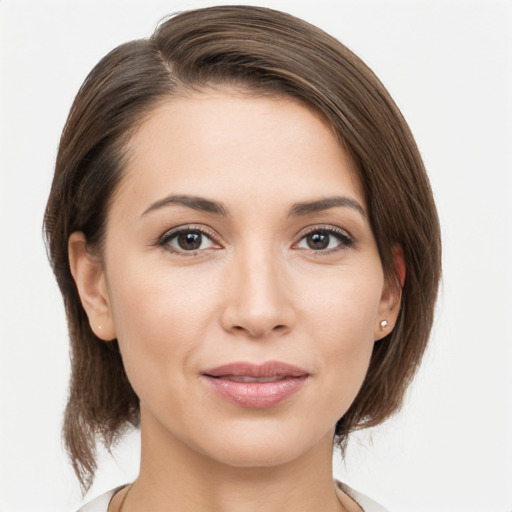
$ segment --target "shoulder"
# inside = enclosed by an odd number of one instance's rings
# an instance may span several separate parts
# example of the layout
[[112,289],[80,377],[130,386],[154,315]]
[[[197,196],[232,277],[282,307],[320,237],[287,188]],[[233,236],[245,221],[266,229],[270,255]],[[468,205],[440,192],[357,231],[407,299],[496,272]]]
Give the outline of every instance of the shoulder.
[[99,496],[80,508],[77,512],[107,512],[109,504],[115,494],[119,491],[125,487],[125,485],[123,485],[107,492]]
[[379,504],[373,500],[361,493],[353,489],[348,485],[338,481],[336,481],[337,486],[345,493],[349,496],[362,508],[364,512],[390,512]]

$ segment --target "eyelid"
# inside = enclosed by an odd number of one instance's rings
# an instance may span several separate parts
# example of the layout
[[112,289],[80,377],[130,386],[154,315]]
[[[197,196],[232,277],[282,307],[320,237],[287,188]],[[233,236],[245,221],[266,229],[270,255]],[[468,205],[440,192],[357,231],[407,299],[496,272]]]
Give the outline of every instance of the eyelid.
[[214,245],[220,246],[217,234],[212,230],[206,226],[193,224],[186,224],[174,227],[168,230],[157,239],[156,244],[163,247],[174,254],[185,255],[185,256],[196,255],[197,253],[204,252],[211,250],[212,248],[189,251],[181,250],[177,250],[169,245],[168,242],[173,238],[182,233],[193,232],[198,232],[210,239]]
[[354,246],[356,242],[353,236],[345,229],[332,225],[321,225],[308,226],[297,235],[298,240],[292,245],[296,246],[305,237],[312,233],[319,232],[324,232],[337,237],[340,241],[341,247],[331,248],[333,249],[318,250],[310,249],[310,253],[323,254],[327,254],[348,248]]
[[[155,244],[163,247],[170,252],[175,254],[187,256],[196,255],[197,253],[204,252],[222,247],[219,241],[217,233],[207,226],[195,224],[183,224],[185,225],[176,226],[166,231],[156,240]],[[296,236],[297,240],[292,247],[298,250],[295,246],[305,237],[312,233],[319,232],[325,232],[338,238],[342,247],[338,247],[330,249],[320,250],[309,249],[310,253],[327,254],[348,248],[355,245],[355,238],[346,230],[337,226],[320,224],[309,226],[300,231]],[[213,243],[219,247],[213,248],[201,249],[193,251],[177,250],[168,244],[169,240],[182,233],[188,232],[198,232],[210,239]]]

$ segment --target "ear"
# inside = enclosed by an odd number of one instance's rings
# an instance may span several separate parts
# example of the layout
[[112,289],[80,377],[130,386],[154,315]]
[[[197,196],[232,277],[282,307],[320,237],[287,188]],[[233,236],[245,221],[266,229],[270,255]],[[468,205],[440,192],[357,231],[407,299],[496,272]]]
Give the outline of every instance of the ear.
[[91,329],[97,337],[106,341],[114,340],[116,336],[103,267],[99,258],[93,255],[88,250],[85,235],[81,232],[73,232],[69,238],[68,243],[68,249],[70,269],[79,293],[80,299],[88,317]]
[[392,253],[396,275],[396,279],[387,280],[384,286],[379,308],[377,320],[374,331],[374,341],[380,340],[389,334],[394,328],[400,309],[401,303],[402,289],[404,285],[406,276],[406,270],[403,251],[401,246],[397,244],[392,249]]

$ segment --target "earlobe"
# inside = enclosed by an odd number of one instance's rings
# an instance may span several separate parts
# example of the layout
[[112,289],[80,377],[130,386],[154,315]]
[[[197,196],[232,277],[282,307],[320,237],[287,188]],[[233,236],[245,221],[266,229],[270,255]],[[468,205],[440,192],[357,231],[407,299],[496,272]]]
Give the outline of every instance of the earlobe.
[[103,267],[100,260],[88,251],[85,235],[81,232],[73,232],[69,238],[68,249],[70,269],[82,303],[88,317],[91,328],[96,336],[106,341],[113,340],[116,336]]
[[406,276],[406,270],[403,251],[401,246],[397,244],[392,248],[392,252],[395,269],[396,280],[390,280],[385,283],[378,314],[377,323],[375,327],[374,340],[376,341],[385,337],[393,330],[400,310],[402,295],[402,289],[404,285]]

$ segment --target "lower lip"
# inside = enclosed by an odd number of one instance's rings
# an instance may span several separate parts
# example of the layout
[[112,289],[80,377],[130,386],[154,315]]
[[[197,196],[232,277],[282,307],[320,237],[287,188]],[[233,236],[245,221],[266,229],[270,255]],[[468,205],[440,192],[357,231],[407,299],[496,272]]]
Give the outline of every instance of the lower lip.
[[230,402],[243,407],[260,409],[272,407],[276,406],[300,390],[303,386],[308,376],[293,377],[289,377],[273,382],[252,382],[248,383],[236,382],[221,378],[212,377],[205,375],[204,377],[210,386],[223,398]]

